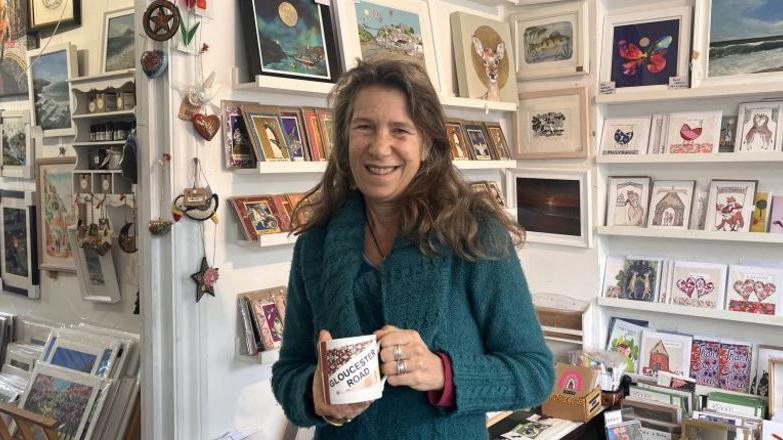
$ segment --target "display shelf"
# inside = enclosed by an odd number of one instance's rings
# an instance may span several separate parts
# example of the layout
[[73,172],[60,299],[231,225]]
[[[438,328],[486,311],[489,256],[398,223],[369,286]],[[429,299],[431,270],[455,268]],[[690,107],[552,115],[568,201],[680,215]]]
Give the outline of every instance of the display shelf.
[[518,163],[514,160],[456,160],[452,162],[456,168],[463,170],[472,170],[495,169],[515,168]]
[[69,80],[70,84],[79,84],[83,83],[101,81],[109,79],[122,78],[132,78],[135,74],[135,68],[121,70],[105,73],[93,75],[77,77]]
[[567,343],[576,345],[581,346],[583,345],[583,341],[579,340],[574,340],[563,338],[556,337],[552,336],[548,336],[544,335],[544,339],[550,341],[565,343]]
[[103,170],[88,170],[76,169],[75,168],[74,173],[85,174],[120,174],[124,171],[120,170],[111,170],[107,169]]
[[647,228],[628,226],[623,227],[613,226],[599,226],[597,229],[597,234],[607,236],[618,236],[661,239],[678,239],[713,241],[744,242],[756,244],[769,244],[778,245],[783,244],[783,234],[760,233],[754,232],[741,232],[690,230],[683,230]]
[[244,355],[237,355],[237,358],[242,361],[256,363],[264,365],[271,365],[275,363],[279,358],[279,349],[274,350],[260,351],[256,356]]
[[728,153],[706,154],[671,154],[619,155],[601,155],[596,158],[596,163],[613,164],[640,164],[644,165],[653,164],[690,163],[754,163],[783,162],[783,153],[779,152],[770,152],[766,153],[752,152],[746,153]]
[[74,147],[83,147],[98,146],[121,145],[125,145],[128,140],[118,140],[116,141],[93,141],[79,142],[75,142],[71,144]]
[[91,119],[108,119],[122,117],[135,117],[135,109],[128,110],[122,110],[109,112],[95,113],[90,113],[78,114],[72,115],[72,119],[76,120]]
[[[246,174],[250,173],[271,174],[292,174],[323,173],[326,169],[327,165],[327,161],[282,161],[280,162],[258,162],[256,168],[250,169],[239,169],[234,172]],[[469,160],[453,161],[454,166],[462,170],[479,170],[500,169],[513,168],[517,166],[516,160],[493,160],[487,161]]]
[[255,80],[251,82],[243,83],[239,82],[239,69],[234,66],[232,77],[233,85],[233,89],[238,92],[273,93],[283,93],[289,95],[302,95],[326,98],[334,86],[334,83],[271,76],[261,75],[256,75]]
[[241,246],[254,248],[261,247],[270,247],[292,245],[296,243],[297,236],[291,235],[287,232],[282,233],[264,234],[260,235],[257,241],[244,240],[240,239],[238,242]]
[[779,327],[783,328],[783,316],[775,316],[723,310],[719,310],[658,303],[612,298],[599,297],[596,302],[600,306],[638,311],[658,313],[672,315],[678,315],[722,321],[727,321],[770,326]]
[[595,96],[595,102],[601,104],[623,104],[702,99],[730,98],[732,97],[749,98],[767,95],[776,95],[783,98],[783,91],[779,83],[764,84],[760,83],[751,83],[749,84],[733,84],[729,86],[717,87],[702,87],[683,89],[651,90],[637,90],[605,95],[599,95]]
[[441,103],[444,107],[454,108],[473,109],[483,110],[486,112],[492,111],[509,112],[516,112],[518,107],[518,103],[514,102],[490,101],[482,99],[467,98],[451,96],[439,96]]
[[134,81],[135,69],[128,69],[119,71],[87,76],[79,77],[69,80],[72,89],[86,93],[92,90],[102,90],[111,88],[118,89]]

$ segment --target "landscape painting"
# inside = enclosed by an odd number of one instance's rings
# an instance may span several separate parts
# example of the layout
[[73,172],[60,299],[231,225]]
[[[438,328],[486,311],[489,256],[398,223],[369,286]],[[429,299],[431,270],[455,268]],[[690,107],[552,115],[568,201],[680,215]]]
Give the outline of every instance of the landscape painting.
[[423,45],[420,17],[414,13],[365,1],[360,1],[355,4],[359,39],[361,47],[362,57],[366,62],[378,59],[389,59],[409,61],[420,65],[425,68]]
[[107,13],[104,31],[104,72],[109,72],[133,68],[135,63],[134,48],[134,14],[132,9],[132,10],[112,13]]
[[86,417],[94,400],[94,388],[88,385],[38,372],[34,377],[23,407],[27,410],[53,419],[59,422],[58,434],[60,439],[67,440],[75,440],[80,438],[85,426]]
[[516,177],[517,222],[528,231],[575,236],[581,236],[582,225],[580,199],[580,182],[576,180],[568,180]]
[[28,90],[27,84],[26,51],[33,48],[36,38],[27,36],[28,30],[28,0],[0,0],[0,97],[19,95],[26,95]]
[[[68,50],[64,49],[44,54],[41,54],[31,68],[32,82],[33,107],[35,115],[35,121],[44,131],[45,136],[47,131],[58,130],[68,130],[72,127],[69,85],[69,69]],[[34,56],[28,53],[28,57]]]
[[28,165],[27,160],[27,149],[26,128],[29,123],[24,117],[15,117],[5,114],[2,125],[0,125],[0,145],[2,145],[2,167],[20,167]]

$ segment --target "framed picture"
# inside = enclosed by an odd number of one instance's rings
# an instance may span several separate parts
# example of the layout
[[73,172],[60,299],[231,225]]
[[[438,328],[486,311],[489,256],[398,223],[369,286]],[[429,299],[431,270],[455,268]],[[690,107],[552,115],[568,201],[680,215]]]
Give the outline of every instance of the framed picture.
[[513,48],[509,24],[463,12],[453,12],[451,16],[451,28],[459,96],[494,101],[517,102],[517,86],[511,52]]
[[60,25],[58,29],[62,30],[67,27],[81,25],[80,5],[82,0],[29,0],[30,31],[39,31],[54,28],[59,21]]
[[719,141],[719,147],[718,151],[721,153],[734,152],[737,127],[737,116],[723,116],[721,122],[721,127]]
[[67,231],[70,226],[76,224],[78,212],[73,191],[73,169],[76,163],[76,157],[36,159],[36,192],[38,196],[38,211],[37,227],[41,234],[38,238],[39,248],[39,268],[52,271],[75,272],[76,266]]
[[659,371],[668,372],[682,376],[687,376],[690,370],[692,337],[683,335],[650,331],[643,331],[642,336],[640,363],[640,374],[650,377],[657,377]]
[[290,221],[282,204],[272,196],[266,195],[253,195],[247,196],[233,197],[229,199],[242,229],[246,240],[253,241],[257,240],[260,235],[284,232],[290,227]]
[[221,101],[222,126],[222,130],[224,149],[224,164],[227,169],[251,169],[256,167],[257,162],[255,154],[252,146],[241,110],[241,105],[253,105],[249,102],[227,101]]
[[506,188],[510,207],[515,208],[518,222],[527,232],[527,241],[550,244],[588,248],[592,246],[591,230],[592,226],[592,217],[590,213],[590,175],[588,171],[536,169],[512,169],[506,171]]
[[284,136],[289,149],[290,158],[295,161],[299,161],[310,160],[306,145],[306,138],[303,123],[303,118],[301,109],[297,108],[280,108],[280,121]]
[[737,122],[735,152],[767,152],[780,151],[783,140],[783,124],[781,124],[781,110],[783,110],[783,103],[779,101],[772,101],[768,102],[746,103],[740,104]]
[[601,155],[635,155],[646,154],[650,129],[650,118],[609,118],[604,121],[603,130],[600,147]]
[[283,135],[282,128],[279,118],[279,109],[275,107],[264,106],[252,104],[248,104],[240,106],[256,156],[259,160],[268,161],[290,161],[289,151]]
[[89,246],[79,247],[76,235],[76,227],[69,227],[68,232],[69,243],[74,253],[76,265],[76,270],[81,287],[82,299],[89,301],[107,303],[116,303],[122,300],[112,253],[116,247],[102,256]]
[[665,154],[666,140],[669,119],[668,114],[662,113],[654,113],[651,118],[649,137],[647,148],[647,154]]
[[472,157],[470,152],[471,148],[466,141],[463,131],[462,125],[459,121],[449,120],[446,124],[447,135],[451,149],[452,157],[453,160],[470,160]]
[[771,203],[771,211],[769,223],[770,224],[769,229],[769,233],[783,233],[783,196],[773,196]]
[[[70,44],[52,45],[47,48],[28,51],[27,56],[28,66],[35,60],[31,67],[28,82],[29,99],[33,116],[32,123],[41,127],[44,137],[62,137],[75,135],[75,127],[71,119],[72,109],[70,80],[78,76],[76,52],[76,47]],[[42,0],[31,0],[35,3]]]
[[436,91],[441,89],[429,13],[428,2],[420,0],[358,0],[344,5],[337,5],[341,37],[345,52],[346,65],[351,66],[358,57],[366,61],[382,60],[398,60],[416,63],[425,69]]
[[670,275],[671,283],[669,290],[668,303],[679,305],[722,310],[725,298],[727,268],[726,264],[702,263],[683,261],[675,261]]
[[135,36],[134,29],[134,7],[104,13],[102,49],[102,72],[104,73],[135,68],[134,43]]
[[317,108],[316,112],[318,119],[319,127],[323,144],[324,151],[326,160],[330,157],[335,137],[334,134],[334,128],[333,115],[331,109],[321,108]]
[[695,185],[695,181],[654,181],[651,192],[647,227],[651,228],[674,229],[688,229]]
[[750,232],[768,232],[770,223],[769,222],[771,213],[772,193],[768,191],[757,191],[754,197],[753,204],[753,208]]
[[485,122],[484,125],[491,146],[498,160],[511,160],[510,151],[506,138],[499,123],[495,122]]
[[671,154],[687,154],[691,153],[702,154],[708,154],[717,153],[719,148],[722,111],[713,111],[711,112],[677,112],[669,114],[666,148],[665,152]]
[[491,149],[490,142],[481,122],[464,122],[463,127],[471,149],[471,156],[476,160],[493,160]]
[[678,77],[688,82],[689,74],[688,65],[690,57],[691,15],[691,7],[675,7],[677,8],[640,10],[636,7],[627,12],[607,15],[604,26],[600,78],[600,82],[614,82],[617,94],[639,87],[654,90],[667,90],[671,77]]
[[607,297],[646,302],[658,302],[663,268],[663,260],[659,258],[629,256],[622,260],[622,266],[618,273],[614,267],[607,266],[607,270],[612,269],[616,283],[610,280],[610,284],[604,289]]
[[28,84],[26,54],[28,50],[37,47],[37,36],[30,34],[29,23],[29,0],[3,0],[2,4],[5,12],[4,17],[5,28],[3,36],[0,40],[0,50],[3,54],[0,58],[0,76],[3,80],[0,84],[0,97],[28,95]]
[[543,6],[509,15],[516,51],[517,80],[524,80],[589,74],[589,32],[587,1],[582,0],[554,6]]
[[29,192],[1,190],[0,195],[0,226],[2,241],[2,260],[0,264],[2,276],[2,286],[4,291],[33,298],[40,298],[39,283],[39,275],[36,236],[36,221],[35,192]]
[[100,377],[107,378],[113,367],[121,348],[119,343],[103,344],[95,344],[95,341],[77,341],[65,338],[56,338],[45,353],[45,361],[50,364]]
[[35,138],[31,124],[29,112],[16,112],[4,111],[0,117],[0,153],[2,169],[1,173],[3,177],[32,178],[34,169],[33,164],[35,154]]
[[240,0],[239,4],[241,21],[244,32],[249,72],[253,75],[267,75],[327,82],[335,82],[341,71],[341,64],[338,59],[338,42],[333,24],[331,7],[308,0]]
[[714,231],[749,232],[753,207],[753,201],[758,181],[724,180],[712,180],[710,184],[705,225],[705,230]]
[[519,108],[517,112],[516,127],[518,143],[516,157],[520,159],[575,158],[584,158],[588,156],[589,140],[589,110],[586,87],[524,93],[519,93]]
[[694,58],[692,70],[692,87],[780,82],[783,77],[780,73],[781,69],[776,57],[781,34],[779,29],[783,24],[783,18],[770,12],[780,5],[774,0],[695,0],[695,7],[693,51],[701,56]]
[[755,359],[756,366],[753,379],[751,383],[750,393],[755,395],[764,396],[768,396],[769,392],[769,362],[771,358],[783,359],[783,347],[779,346],[759,345],[757,355]]
[[769,400],[769,409],[770,417],[774,417],[783,414],[783,359],[779,358],[771,358],[769,362],[769,375],[770,379]]
[[631,226],[644,227],[646,222],[651,180],[649,177],[609,177],[608,184],[606,226]]
[[752,438],[750,428],[736,426],[728,424],[703,420],[698,420],[690,418],[685,418],[683,422],[682,438],[689,439],[717,439]]
[[740,265],[730,265],[728,279],[728,292],[725,310],[771,315],[779,314],[780,309],[779,300],[783,294],[779,293],[783,284],[783,269],[771,267]]
[[304,128],[310,155],[313,161],[322,161],[326,160],[324,142],[316,109],[312,108],[302,108]]

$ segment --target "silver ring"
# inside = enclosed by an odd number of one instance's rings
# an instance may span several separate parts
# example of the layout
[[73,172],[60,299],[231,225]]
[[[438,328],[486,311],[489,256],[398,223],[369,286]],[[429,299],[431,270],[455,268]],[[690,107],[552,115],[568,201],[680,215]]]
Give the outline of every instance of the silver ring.
[[343,420],[345,423],[349,423],[353,420],[352,419],[348,417],[344,417],[346,418],[343,418]]
[[395,361],[398,361],[402,360],[402,350],[400,345],[395,345],[393,351],[393,356]]
[[399,375],[403,375],[407,373],[407,366],[405,360],[399,359],[401,360],[397,360],[396,367],[396,374]]

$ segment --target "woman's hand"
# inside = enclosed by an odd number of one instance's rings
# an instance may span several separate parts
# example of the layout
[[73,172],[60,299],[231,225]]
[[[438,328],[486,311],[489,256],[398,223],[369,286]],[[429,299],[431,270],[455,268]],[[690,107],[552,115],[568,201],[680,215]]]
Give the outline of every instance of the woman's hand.
[[[348,422],[358,416],[368,408],[372,401],[349,404],[340,404],[330,405],[325,402],[322,376],[321,356],[319,355],[312,388],[315,411],[317,415],[327,417],[332,419],[336,422]],[[320,349],[320,342],[331,340],[332,338],[329,332],[325,330],[321,330],[319,334],[319,351]]]
[[[381,344],[381,372],[387,376],[387,382],[393,386],[408,386],[419,391],[441,390],[444,386],[444,380],[443,363],[440,357],[428,348],[417,331],[400,329],[390,325],[387,325],[374,333]],[[405,374],[398,374],[397,361],[393,353],[397,345],[406,369]]]

